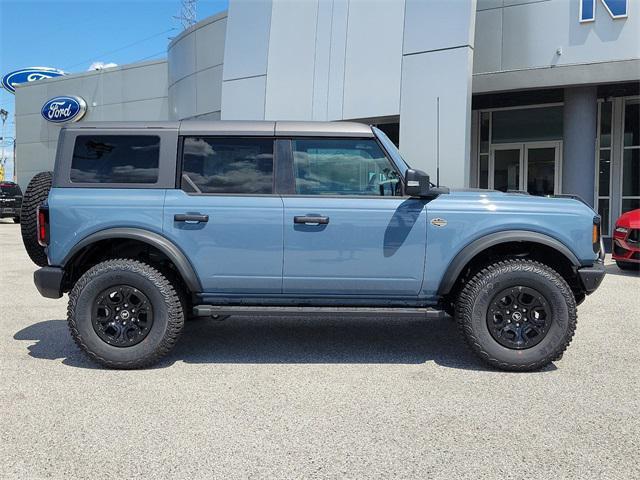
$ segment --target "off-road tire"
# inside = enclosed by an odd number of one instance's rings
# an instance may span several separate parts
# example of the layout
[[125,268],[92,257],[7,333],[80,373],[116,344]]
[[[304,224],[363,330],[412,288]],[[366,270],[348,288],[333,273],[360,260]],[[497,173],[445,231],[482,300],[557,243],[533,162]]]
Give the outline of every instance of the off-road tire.
[[[184,325],[184,314],[181,296],[176,286],[154,267],[139,261],[128,259],[113,259],[97,264],[80,277],[69,294],[68,312],[68,324],[74,341],[92,360],[108,368],[125,369],[134,369],[147,367],[156,363],[173,348],[180,336]],[[153,322],[146,337],[139,343],[131,346],[119,347],[110,345],[98,336],[92,323],[93,305],[98,295],[107,288],[123,283],[137,289],[148,297],[153,309]]]
[[52,185],[52,181],[53,173],[49,171],[38,173],[31,179],[23,196],[23,200],[21,210],[21,232],[23,243],[28,254],[32,261],[37,265],[43,267],[48,265],[47,255],[44,248],[38,243],[37,232],[37,207],[41,205],[47,198]]
[[[481,269],[468,281],[460,293],[456,303],[456,319],[459,329],[471,350],[485,363],[495,368],[511,371],[532,371],[537,370],[560,358],[572,340],[577,325],[577,312],[575,299],[567,282],[553,269],[535,261],[519,259],[501,261]],[[513,286],[523,286],[535,289],[545,296],[548,301],[551,312],[551,323],[547,334],[540,342],[532,347],[518,350],[505,347],[496,341],[489,331],[487,324],[487,311],[494,298],[499,292]]]
[[616,264],[621,270],[632,271],[640,271],[640,263],[627,262],[623,261],[617,261],[616,259]]

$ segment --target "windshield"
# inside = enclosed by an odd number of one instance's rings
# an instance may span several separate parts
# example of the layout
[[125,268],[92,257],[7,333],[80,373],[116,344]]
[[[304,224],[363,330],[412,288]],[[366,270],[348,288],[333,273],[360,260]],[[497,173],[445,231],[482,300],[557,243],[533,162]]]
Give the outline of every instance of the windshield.
[[385,149],[389,154],[396,165],[400,170],[402,175],[404,176],[406,171],[409,167],[402,157],[399,151],[393,142],[387,137],[385,133],[376,127],[372,127],[373,132],[383,145]]

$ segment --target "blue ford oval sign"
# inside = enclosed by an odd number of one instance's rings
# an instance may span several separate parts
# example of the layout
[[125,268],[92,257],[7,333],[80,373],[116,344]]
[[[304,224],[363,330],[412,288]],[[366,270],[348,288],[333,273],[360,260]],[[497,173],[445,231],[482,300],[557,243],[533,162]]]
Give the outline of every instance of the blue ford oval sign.
[[55,123],[74,122],[80,120],[86,112],[87,106],[86,102],[81,97],[73,96],[58,96],[47,101],[42,108],[41,113],[42,117],[47,121]]
[[1,78],[1,86],[11,93],[15,93],[15,86],[19,84],[32,82],[38,80],[57,77],[65,75],[64,71],[58,69],[46,67],[30,67],[10,72]]

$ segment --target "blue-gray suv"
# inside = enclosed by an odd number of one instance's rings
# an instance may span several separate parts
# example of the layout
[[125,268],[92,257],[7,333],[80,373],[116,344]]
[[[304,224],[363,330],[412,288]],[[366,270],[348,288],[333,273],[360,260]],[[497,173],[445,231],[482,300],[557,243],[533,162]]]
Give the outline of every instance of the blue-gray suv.
[[289,315],[335,314],[374,317],[420,315],[425,318],[453,316],[470,348],[488,365],[507,370],[532,371],[560,358],[573,337],[577,319],[576,306],[598,287],[604,275],[599,216],[580,199],[571,197],[534,197],[525,193],[478,190],[451,190],[431,184],[428,175],[407,165],[392,142],[377,128],[355,123],[182,121],[153,123],[85,123],[69,126],[61,130],[54,171],[36,174],[25,193],[23,239],[30,257],[42,267],[34,273],[37,288],[44,297],[57,298],[69,292],[68,321],[73,340],[94,360],[110,368],[141,368],[155,363],[175,345],[188,317],[225,318],[232,314]]

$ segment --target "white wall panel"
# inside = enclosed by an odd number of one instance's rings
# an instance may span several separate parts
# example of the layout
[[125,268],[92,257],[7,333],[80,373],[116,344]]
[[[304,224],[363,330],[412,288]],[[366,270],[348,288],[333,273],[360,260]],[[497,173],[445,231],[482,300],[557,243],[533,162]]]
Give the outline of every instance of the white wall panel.
[[131,68],[119,69],[109,73],[105,72],[101,83],[102,95],[101,104],[107,104],[134,101],[141,99],[161,98],[167,96],[167,86],[168,82],[167,63],[163,62],[149,65],[137,68]]
[[192,75],[183,79],[169,87],[169,114],[171,119],[181,119],[195,115],[196,111],[196,79],[194,75]]
[[197,94],[196,115],[217,111],[221,110],[222,80],[223,65],[219,66],[207,69],[199,72],[195,75],[196,79],[196,90]]
[[195,34],[188,34],[181,38],[171,45],[168,51],[168,70],[169,86],[177,81],[193,73],[196,69],[196,55]]
[[343,106],[345,63],[348,11],[348,0],[333,0],[332,7],[331,31],[328,82],[328,91],[327,104],[328,120],[339,120],[343,118]]
[[308,120],[312,118],[314,70],[318,5],[317,0],[298,1],[294,0],[281,0],[273,3],[267,74],[265,119],[282,120]]
[[48,94],[47,86],[47,82],[34,82],[25,87],[17,86],[15,94],[15,102],[18,107],[19,105],[19,114],[23,115],[26,114],[37,113],[39,114],[44,103],[42,100],[46,98]]
[[266,76],[258,76],[249,78],[227,81],[223,81],[222,90],[222,105],[221,120],[260,120],[264,119],[265,113],[265,96]]
[[474,56],[474,73],[485,72],[493,72],[501,69],[502,44],[502,9],[490,9],[492,10],[477,11]]
[[168,101],[166,97],[161,99],[157,99],[141,100],[133,102],[129,102],[122,104],[123,110],[123,120],[128,121],[143,121],[151,118],[164,119],[168,119]]
[[477,0],[477,9],[478,11],[502,7],[504,4],[504,0]]
[[225,36],[226,32],[227,18],[223,17],[218,20],[208,24],[195,31],[196,39],[196,69],[201,70],[206,69],[223,63],[224,53]]
[[224,61],[225,65],[223,79],[227,80],[266,74],[270,31],[272,0],[247,0],[237,1],[230,1],[228,13],[227,29],[224,53]]
[[437,97],[440,96],[440,116],[439,120],[440,142],[440,184],[456,187],[462,187],[468,185],[470,126],[472,51],[468,46],[462,48],[405,56],[403,63],[402,85],[403,89],[400,117],[400,149],[410,165],[425,170],[435,183],[436,176],[437,140]]
[[17,172],[18,182],[24,191],[31,177],[36,173],[47,170],[52,170],[54,165],[56,146],[56,142],[37,142],[35,143],[22,143],[16,145]]
[[[579,11],[579,2],[568,2],[564,0],[552,0],[544,2],[531,3],[504,8],[502,70],[531,68],[554,65],[563,65],[621,60],[640,57],[640,16],[631,11],[627,19],[612,20],[599,0],[596,5],[596,22],[580,24],[578,19]],[[562,56],[556,55],[557,48],[563,48]],[[635,5],[631,1],[630,10]]]
[[333,4],[332,0],[318,1],[316,37],[315,42],[315,57],[313,87],[312,119],[320,121],[327,120],[328,114],[328,97],[331,44]]
[[16,135],[21,143],[46,142],[50,140],[51,133],[50,132],[51,124],[43,120],[40,113],[41,112],[15,116],[16,128]]
[[343,117],[348,118],[395,115],[399,112],[404,12],[404,2],[385,0],[375,2],[353,1],[349,2],[345,73]]
[[99,73],[92,73],[70,78],[65,78],[64,80],[56,79],[47,82],[47,98],[42,103],[44,106],[45,101],[56,96],[65,95],[78,95],[82,97],[90,108],[93,104],[100,105],[103,103],[102,96],[102,91],[103,79],[106,75],[109,79],[117,70],[106,70]]
[[473,36],[476,8],[476,0],[406,0],[406,10],[404,32],[404,55],[408,54],[467,45],[473,46]]

